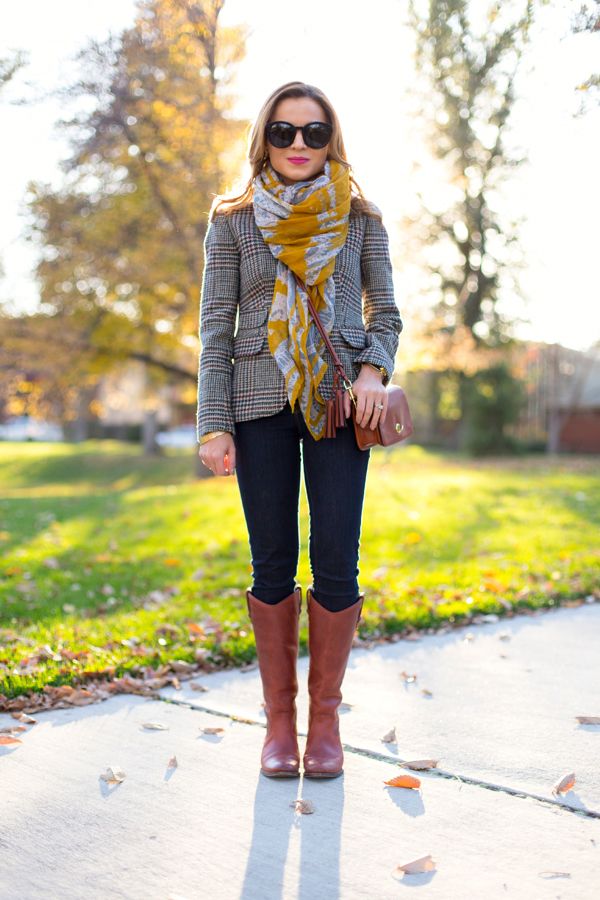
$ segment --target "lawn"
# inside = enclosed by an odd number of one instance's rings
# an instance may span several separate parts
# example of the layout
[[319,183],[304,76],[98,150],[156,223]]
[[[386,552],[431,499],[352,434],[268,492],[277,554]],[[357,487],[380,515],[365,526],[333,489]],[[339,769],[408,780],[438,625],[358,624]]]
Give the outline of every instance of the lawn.
[[[95,678],[110,679],[147,672],[185,671],[189,663],[208,669],[252,661],[254,644],[245,604],[245,588],[251,584],[250,552],[235,478],[197,478],[194,473],[194,451],[174,451],[158,459],[144,458],[138,446],[112,441],[90,441],[75,445],[0,442],[0,691],[6,699],[60,685],[81,685]],[[359,582],[366,595],[359,635],[365,640],[392,637],[415,630],[445,626],[482,614],[510,615],[516,611],[600,597],[598,526],[600,522],[600,478],[595,458],[534,456],[473,461],[459,455],[427,451],[417,446],[372,451],[365,502]],[[304,492],[301,505],[302,542],[298,581],[304,587],[311,583],[307,556],[308,514]],[[306,649],[304,618],[300,645]]]

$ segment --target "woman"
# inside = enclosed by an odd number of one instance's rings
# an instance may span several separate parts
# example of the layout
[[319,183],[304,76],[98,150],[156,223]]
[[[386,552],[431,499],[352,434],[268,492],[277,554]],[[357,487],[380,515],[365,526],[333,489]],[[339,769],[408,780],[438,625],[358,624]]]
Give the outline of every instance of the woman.
[[[310,557],[313,585],[307,591],[309,634],[309,724],[303,763],[305,777],[336,777],[344,770],[338,715],[343,678],[364,598],[357,585],[360,526],[369,452],[358,450],[351,421],[333,439],[325,437],[325,402],[332,393],[334,366],[307,309],[307,291],[353,386],[359,424],[373,428],[386,417],[386,385],[391,377],[402,323],[394,299],[387,233],[378,209],[364,198],[347,162],[339,122],[331,103],[318,88],[293,81],[274,91],[262,107],[250,134],[249,153],[252,175],[242,195],[215,199],[206,236],[200,323],[202,350],[199,363],[198,430],[200,460],[216,475],[236,475],[249,536],[254,580],[245,597],[254,632],[268,724],[261,756],[261,771],[267,776],[298,776],[300,759],[296,728],[298,628],[302,589],[294,584],[299,554],[298,511],[301,464],[310,508]],[[349,392],[344,395],[345,417],[351,415]]]

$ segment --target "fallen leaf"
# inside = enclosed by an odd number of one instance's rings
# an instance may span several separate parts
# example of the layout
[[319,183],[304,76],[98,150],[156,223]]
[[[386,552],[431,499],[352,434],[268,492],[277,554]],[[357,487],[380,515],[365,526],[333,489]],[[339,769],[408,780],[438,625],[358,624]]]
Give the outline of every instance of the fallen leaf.
[[197,692],[206,692],[209,690],[205,686],[199,683],[195,682],[189,682],[189,687],[193,690]]
[[538,876],[546,878],[554,878],[561,877],[568,878],[572,877],[570,873],[550,870],[549,870],[538,872]]
[[120,783],[123,782],[126,776],[125,772],[119,766],[109,766],[100,777],[106,782],[110,784]]
[[170,666],[173,671],[180,673],[186,673],[196,671],[196,666],[193,664],[186,661],[182,660],[175,659],[170,662]]
[[155,628],[155,634],[160,635],[168,634],[175,637],[180,635],[180,629],[176,626],[172,624],[167,623],[163,623]]
[[386,733],[381,739],[382,742],[393,743],[397,742],[396,734],[396,730],[395,725],[391,730]]
[[167,768],[177,768],[178,766],[177,758],[174,756],[169,759],[167,766]]
[[384,782],[387,786],[408,788],[413,789],[417,789],[422,785],[419,779],[413,776],[407,775],[400,775]]
[[422,759],[420,760],[412,760],[403,762],[402,765],[413,770],[424,770],[432,768],[436,768],[438,764],[438,760],[430,759]]
[[561,778],[554,786],[552,789],[552,793],[556,795],[557,794],[567,793],[574,785],[576,780],[574,773],[568,773]]
[[576,716],[577,721],[581,724],[596,725],[600,725],[600,716]]
[[311,814],[315,812],[315,807],[311,800],[306,800],[299,798],[289,804],[291,808],[294,807],[296,813],[305,814]]
[[398,865],[394,871],[394,875],[400,873],[406,874],[416,874],[430,871],[435,869],[435,863],[430,854],[402,865]]
[[426,688],[424,688],[421,690],[421,694],[428,697],[432,697],[433,696],[433,692],[430,690]]
[[417,674],[410,674],[403,670],[404,671],[400,672],[400,677],[407,683],[411,683],[417,680]]
[[147,722],[142,724],[142,728],[149,730],[167,730],[170,727],[158,722]]
[[194,634],[203,635],[205,634],[204,628],[197,623],[193,622],[189,622],[187,625],[189,631]]
[[18,738],[6,735],[0,735],[0,745],[20,744],[23,742]]
[[224,732],[224,728],[216,726],[210,726],[206,727],[201,727],[201,731],[205,734],[219,734]]
[[9,726],[0,728],[0,733],[6,733],[10,734],[21,733],[28,730],[25,725],[16,725],[14,726]]

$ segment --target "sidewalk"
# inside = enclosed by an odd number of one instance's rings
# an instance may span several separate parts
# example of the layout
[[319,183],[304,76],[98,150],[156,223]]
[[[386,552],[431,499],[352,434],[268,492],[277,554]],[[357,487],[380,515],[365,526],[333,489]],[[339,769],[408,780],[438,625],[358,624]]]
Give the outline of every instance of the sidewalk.
[[[407,887],[419,887],[419,897],[446,900],[494,900],[498,898],[584,900],[600,897],[600,726],[578,725],[577,715],[600,716],[600,604],[544,612],[353,652],[344,682],[344,701],[352,706],[340,715],[345,751],[345,775],[332,781],[275,780],[260,776],[258,766],[265,725],[258,671],[232,671],[194,677],[207,691],[164,689],[159,701],[123,695],[89,707],[41,712],[15,749],[0,747],[0,900],[78,900],[120,898],[131,900],[297,900],[389,900],[403,896]],[[404,772],[398,760],[438,758],[438,769],[418,773],[421,790],[387,788],[382,782]],[[423,875],[395,876],[394,867],[431,853],[436,869]],[[299,724],[305,734],[307,659],[300,659]],[[565,796],[554,797],[551,787],[567,772],[575,772],[576,784]],[[99,777],[111,764],[127,773],[122,784],[108,785]],[[289,806],[299,796],[314,802],[313,815],[299,815]],[[146,731],[143,722],[162,722],[169,730]],[[208,736],[199,730],[206,726],[223,726],[223,733]],[[395,725],[397,745],[379,739]],[[9,715],[0,715],[0,727],[16,724]],[[175,754],[178,768],[166,768]]]

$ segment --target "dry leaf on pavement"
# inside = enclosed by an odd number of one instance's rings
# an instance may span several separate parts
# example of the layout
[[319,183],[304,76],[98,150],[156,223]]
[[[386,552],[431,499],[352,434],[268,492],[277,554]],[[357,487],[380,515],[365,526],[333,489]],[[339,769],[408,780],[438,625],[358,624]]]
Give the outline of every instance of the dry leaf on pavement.
[[106,770],[100,777],[109,784],[121,783],[125,779],[126,775],[124,771],[119,766],[109,766]]
[[552,788],[552,793],[556,795],[557,794],[567,793],[574,785],[576,780],[574,773],[568,773],[561,778]]
[[223,733],[225,728],[216,726],[209,726],[207,727],[200,727],[200,730],[205,734],[213,735]]
[[435,869],[435,863],[430,854],[402,865],[398,865],[394,871],[394,874],[416,874],[430,871]]
[[158,722],[144,722],[141,727],[148,730],[167,730],[170,727]]
[[169,759],[167,766],[167,768],[177,768],[178,766],[178,762],[176,756],[174,756]]
[[5,735],[0,735],[0,745],[20,744],[23,743],[20,739],[11,736]]
[[394,787],[400,787],[413,789],[417,789],[422,785],[419,779],[413,776],[407,775],[400,775],[384,782],[386,785]]
[[577,721],[581,724],[600,725],[600,716],[576,716]]
[[193,690],[197,692],[206,692],[209,690],[205,686],[197,682],[189,682],[189,687]]
[[436,768],[438,764],[438,760],[430,759],[423,759],[419,760],[411,760],[403,762],[401,765],[408,768],[415,770],[424,770],[432,768]]
[[396,743],[397,741],[396,734],[396,730],[395,725],[391,730],[386,733],[381,739],[382,742],[391,743]]
[[311,800],[306,800],[299,798],[288,805],[295,808],[295,812],[302,814],[311,814],[315,812],[315,807]]

